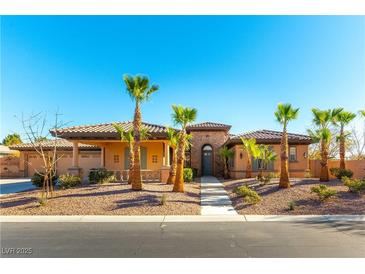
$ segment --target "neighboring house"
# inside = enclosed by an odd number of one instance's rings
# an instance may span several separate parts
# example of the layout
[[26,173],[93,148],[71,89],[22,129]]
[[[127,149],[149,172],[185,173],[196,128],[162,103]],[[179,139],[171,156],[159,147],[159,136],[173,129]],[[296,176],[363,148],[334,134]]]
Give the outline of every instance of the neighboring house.
[[[78,126],[59,129],[57,135],[62,138],[58,152],[65,155],[62,160],[57,164],[58,174],[69,172],[75,174],[80,174],[87,176],[91,168],[103,167],[114,172],[124,180],[128,176],[129,160],[129,151],[127,142],[120,140],[119,136],[112,123]],[[256,138],[258,143],[270,144],[278,155],[278,159],[272,167],[272,171],[279,171],[280,159],[279,152],[281,133],[273,131],[259,131],[241,135],[229,135],[230,125],[210,122],[193,124],[186,129],[192,135],[191,148],[186,154],[187,158],[185,165],[197,170],[198,176],[205,175],[222,176],[222,162],[219,156],[219,150],[224,144],[236,151],[234,159],[231,163],[231,175],[236,178],[244,177],[246,163],[244,154],[241,150],[239,136]],[[170,165],[172,161],[173,150],[169,145],[167,138],[167,130],[165,126],[147,123],[142,124],[147,129],[149,136],[148,140],[141,140],[141,166],[143,179],[157,179],[163,182],[167,181]],[[308,145],[312,142],[308,136],[295,134],[289,134],[289,141],[291,154],[290,171],[292,176],[303,177],[306,169],[308,169]],[[35,167],[39,167],[41,163],[29,143],[10,147],[20,151],[23,166],[19,168],[24,171],[24,176],[30,176],[34,171]],[[133,122],[119,122],[119,125],[127,131],[133,128]],[[52,135],[56,133],[51,131]]]

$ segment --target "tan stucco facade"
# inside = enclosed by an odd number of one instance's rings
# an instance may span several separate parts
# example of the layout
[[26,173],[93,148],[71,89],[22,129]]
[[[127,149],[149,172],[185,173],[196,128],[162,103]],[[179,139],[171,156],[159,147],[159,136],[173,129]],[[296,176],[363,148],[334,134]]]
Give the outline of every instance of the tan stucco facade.
[[[289,172],[291,177],[303,178],[306,174],[306,170],[309,169],[309,161],[307,157],[308,153],[308,145],[300,144],[296,145],[289,145],[295,147],[296,147],[297,154],[296,152],[297,161],[289,161]],[[243,150],[242,145],[236,145],[232,147],[233,152],[234,150],[233,166],[230,167],[230,173],[232,178],[245,178],[246,174],[247,164],[247,153]],[[280,172],[280,144],[268,144],[277,155],[277,159],[274,163],[273,170],[269,170],[264,172],[273,172],[275,173]],[[253,172],[253,176],[257,176],[258,172]]]

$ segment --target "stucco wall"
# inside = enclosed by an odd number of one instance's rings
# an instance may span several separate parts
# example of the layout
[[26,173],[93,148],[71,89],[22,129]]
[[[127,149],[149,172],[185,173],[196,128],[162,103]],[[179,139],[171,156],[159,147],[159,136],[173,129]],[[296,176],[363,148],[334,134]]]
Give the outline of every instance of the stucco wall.
[[[294,145],[297,149],[297,162],[289,162],[289,169],[290,177],[298,177],[300,178],[305,176],[305,170],[309,168],[308,159],[305,158],[305,152],[308,156],[308,145]],[[244,178],[246,174],[247,160],[247,154],[243,150],[241,145],[236,145],[233,147],[234,155],[233,166],[230,173],[232,178]],[[280,144],[274,144],[270,145],[274,151],[277,155],[277,159],[274,164],[274,170],[269,172],[280,172]],[[253,176],[257,176],[257,173],[253,172]]]
[[227,132],[223,131],[191,131],[192,136],[191,159],[191,167],[198,169],[198,176],[201,176],[202,168],[202,147],[207,144],[211,145],[213,149],[213,172],[214,176],[221,176],[223,170],[221,161],[219,155],[219,148],[225,143],[228,138]]
[[0,157],[0,177],[3,178],[12,178],[19,177],[24,176],[22,175],[24,174],[20,173],[19,168],[20,159],[19,157],[9,156],[4,156]]
[[[365,176],[365,160],[347,160],[346,163],[346,168],[352,170],[354,173],[353,177],[356,178],[364,178]],[[310,160],[310,165],[311,173],[313,177],[318,178],[320,177],[320,171],[321,167],[320,164],[320,160]],[[329,168],[333,168],[334,167],[338,168],[339,166],[339,160],[329,160],[328,163]],[[335,178],[335,177],[330,174],[330,178]]]

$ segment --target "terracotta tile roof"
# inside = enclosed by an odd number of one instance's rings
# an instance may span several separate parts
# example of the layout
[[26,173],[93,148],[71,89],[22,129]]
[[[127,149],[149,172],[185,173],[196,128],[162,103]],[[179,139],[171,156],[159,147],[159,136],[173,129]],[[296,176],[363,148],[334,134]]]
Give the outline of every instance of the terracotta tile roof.
[[[240,144],[241,142],[240,137],[249,139],[250,138],[255,138],[257,143],[267,144],[271,144],[280,143],[281,141],[282,136],[282,132],[269,130],[256,130],[258,131],[253,131],[245,133],[232,136],[230,138],[226,143],[228,145]],[[291,144],[310,144],[312,141],[310,137],[306,135],[290,133],[288,133],[288,142]]]
[[193,124],[188,126],[187,129],[188,131],[201,130],[222,130],[226,131],[230,130],[231,126],[232,125],[221,124],[223,123],[207,122],[203,122],[201,123]]
[[[105,123],[103,124],[85,125],[63,128],[58,130],[58,136],[62,138],[71,139],[114,139],[119,140],[119,136],[116,130],[113,126],[114,123]],[[147,129],[151,139],[162,138],[167,138],[167,127],[159,125],[148,123],[143,122],[141,125]],[[133,127],[133,122],[129,121],[124,122],[114,122],[119,125],[126,131],[130,131]],[[51,130],[52,135],[55,135],[55,131]]]
[[[66,150],[72,150],[73,148],[73,143],[69,141],[62,139],[58,139],[57,142],[57,149]],[[14,150],[21,150],[19,151],[28,150],[34,150],[33,144],[29,143],[22,143],[24,144],[19,144],[8,147]],[[54,142],[53,140],[49,140],[47,141],[43,141],[39,143],[41,144],[43,149],[48,150],[53,149],[54,147]],[[80,150],[101,150],[97,146],[79,143],[78,145]]]

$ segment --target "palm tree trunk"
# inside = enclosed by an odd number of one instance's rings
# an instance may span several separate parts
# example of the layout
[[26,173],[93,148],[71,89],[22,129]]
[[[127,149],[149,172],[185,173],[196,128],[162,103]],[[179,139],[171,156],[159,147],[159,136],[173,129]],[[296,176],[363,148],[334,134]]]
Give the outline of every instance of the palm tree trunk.
[[133,124],[134,136],[133,150],[134,158],[133,171],[132,169],[131,179],[132,189],[135,190],[142,190],[141,170],[140,165],[140,131],[142,120],[141,122],[141,117],[140,106],[138,101],[136,101],[135,111]]
[[129,146],[129,169],[128,184],[131,184],[132,180],[131,181],[131,176],[133,172],[134,158],[134,152],[133,143],[130,143]]
[[252,178],[252,168],[251,155],[247,154],[247,159],[246,174],[246,178]]
[[176,177],[173,189],[174,192],[184,192],[184,183],[183,172],[184,166],[185,146],[185,128],[183,128],[179,135],[179,141],[177,153],[177,164]]
[[281,167],[280,176],[279,187],[284,188],[289,188],[290,186],[289,176],[288,163],[288,137],[287,132],[285,127],[284,126],[281,142],[281,156],[280,154],[281,160]]
[[224,162],[224,179],[228,179],[228,167],[227,160],[225,157]]
[[320,181],[323,182],[328,182],[329,180],[328,160],[328,153],[327,146],[326,142],[322,140],[321,143],[321,163],[320,161],[321,166]]
[[340,153],[339,151],[340,157],[340,167],[341,169],[345,169],[346,168],[345,159],[345,142],[344,131],[343,127],[341,127],[340,136],[340,149],[339,147]]
[[167,182],[167,184],[174,184],[174,183],[176,179],[177,160],[177,150],[175,147],[173,150],[173,155],[172,164],[170,168],[169,175]]

